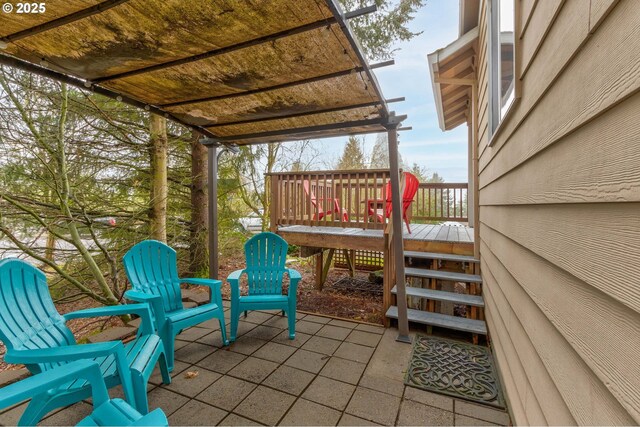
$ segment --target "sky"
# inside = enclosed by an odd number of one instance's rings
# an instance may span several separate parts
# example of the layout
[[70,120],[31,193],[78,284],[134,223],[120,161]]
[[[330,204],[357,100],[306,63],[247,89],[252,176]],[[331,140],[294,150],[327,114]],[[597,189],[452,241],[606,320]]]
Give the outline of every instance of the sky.
[[[409,27],[413,32],[424,32],[410,41],[399,43],[396,47],[401,49],[394,54],[395,65],[374,70],[384,95],[387,99],[405,96],[406,100],[400,103],[389,104],[389,108],[399,115],[407,114],[408,118],[402,126],[411,126],[413,130],[401,132],[399,149],[404,162],[408,164],[416,163],[427,168],[430,173],[437,172],[448,182],[467,182],[467,129],[464,124],[451,131],[444,132],[439,130],[427,59],[427,54],[447,45],[458,37],[458,0],[427,0],[426,5],[419,10]],[[330,159],[338,159],[346,142],[345,137],[326,139],[319,142],[322,147],[321,152]],[[365,151],[369,154],[375,142],[376,135],[365,135]]]

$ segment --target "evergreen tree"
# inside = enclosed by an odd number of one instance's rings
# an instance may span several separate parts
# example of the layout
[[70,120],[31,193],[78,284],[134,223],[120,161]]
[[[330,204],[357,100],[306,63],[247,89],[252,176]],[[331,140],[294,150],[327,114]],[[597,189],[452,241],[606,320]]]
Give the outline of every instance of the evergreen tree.
[[342,155],[336,167],[339,170],[357,170],[366,169],[366,165],[363,147],[364,140],[354,136],[350,136],[346,144]]
[[[387,169],[390,167],[389,162],[388,139],[387,132],[378,134],[372,151],[371,158],[369,166],[372,169]],[[400,153],[398,153],[399,159],[399,167],[406,170],[402,157]]]
[[[378,11],[372,14],[368,14],[351,20],[354,31],[363,48],[370,59],[390,59],[396,50],[391,47],[398,41],[408,41],[422,32],[413,32],[408,29],[408,24],[414,17],[415,12],[427,2],[423,0],[375,0]],[[370,0],[340,0],[344,9],[351,11],[371,5]]]

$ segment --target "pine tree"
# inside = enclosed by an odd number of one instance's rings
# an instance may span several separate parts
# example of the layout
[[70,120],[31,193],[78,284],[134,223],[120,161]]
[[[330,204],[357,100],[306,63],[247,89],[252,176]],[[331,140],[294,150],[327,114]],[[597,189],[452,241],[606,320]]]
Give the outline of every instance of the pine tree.
[[350,136],[345,147],[342,155],[336,167],[339,170],[357,170],[366,169],[365,157],[363,151],[363,145],[364,141],[354,136]]
[[[387,132],[378,134],[372,151],[371,158],[369,166],[372,169],[387,169],[390,167],[389,162],[388,139]],[[399,165],[401,169],[406,169],[402,157],[400,153],[398,153],[399,157]]]

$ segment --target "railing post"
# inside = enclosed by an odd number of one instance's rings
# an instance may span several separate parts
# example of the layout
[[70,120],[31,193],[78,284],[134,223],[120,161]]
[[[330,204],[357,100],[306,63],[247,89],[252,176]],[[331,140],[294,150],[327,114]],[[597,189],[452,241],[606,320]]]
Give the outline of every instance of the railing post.
[[279,183],[280,185],[279,175],[272,175],[267,179],[270,179],[271,192],[270,209],[270,231],[276,233],[278,228],[278,221],[280,217],[279,208]]
[[390,261],[394,264],[395,270],[395,283],[397,288],[398,334],[397,341],[410,343],[407,310],[407,305],[405,283],[405,274],[402,221],[402,208],[397,131],[400,122],[391,120],[386,126],[388,133],[388,139],[392,204],[392,231],[393,259]]

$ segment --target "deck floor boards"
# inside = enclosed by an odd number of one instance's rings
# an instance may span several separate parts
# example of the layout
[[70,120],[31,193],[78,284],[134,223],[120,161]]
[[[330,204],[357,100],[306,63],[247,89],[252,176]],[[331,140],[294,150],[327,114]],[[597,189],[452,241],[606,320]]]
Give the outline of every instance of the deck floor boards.
[[[383,229],[348,228],[324,226],[291,225],[278,227],[278,233],[291,243],[298,245],[331,248],[382,250],[384,243]],[[411,224],[412,234],[408,233],[403,224],[403,237],[406,250],[428,251],[469,255],[473,254],[473,230],[463,225],[435,224]]]

